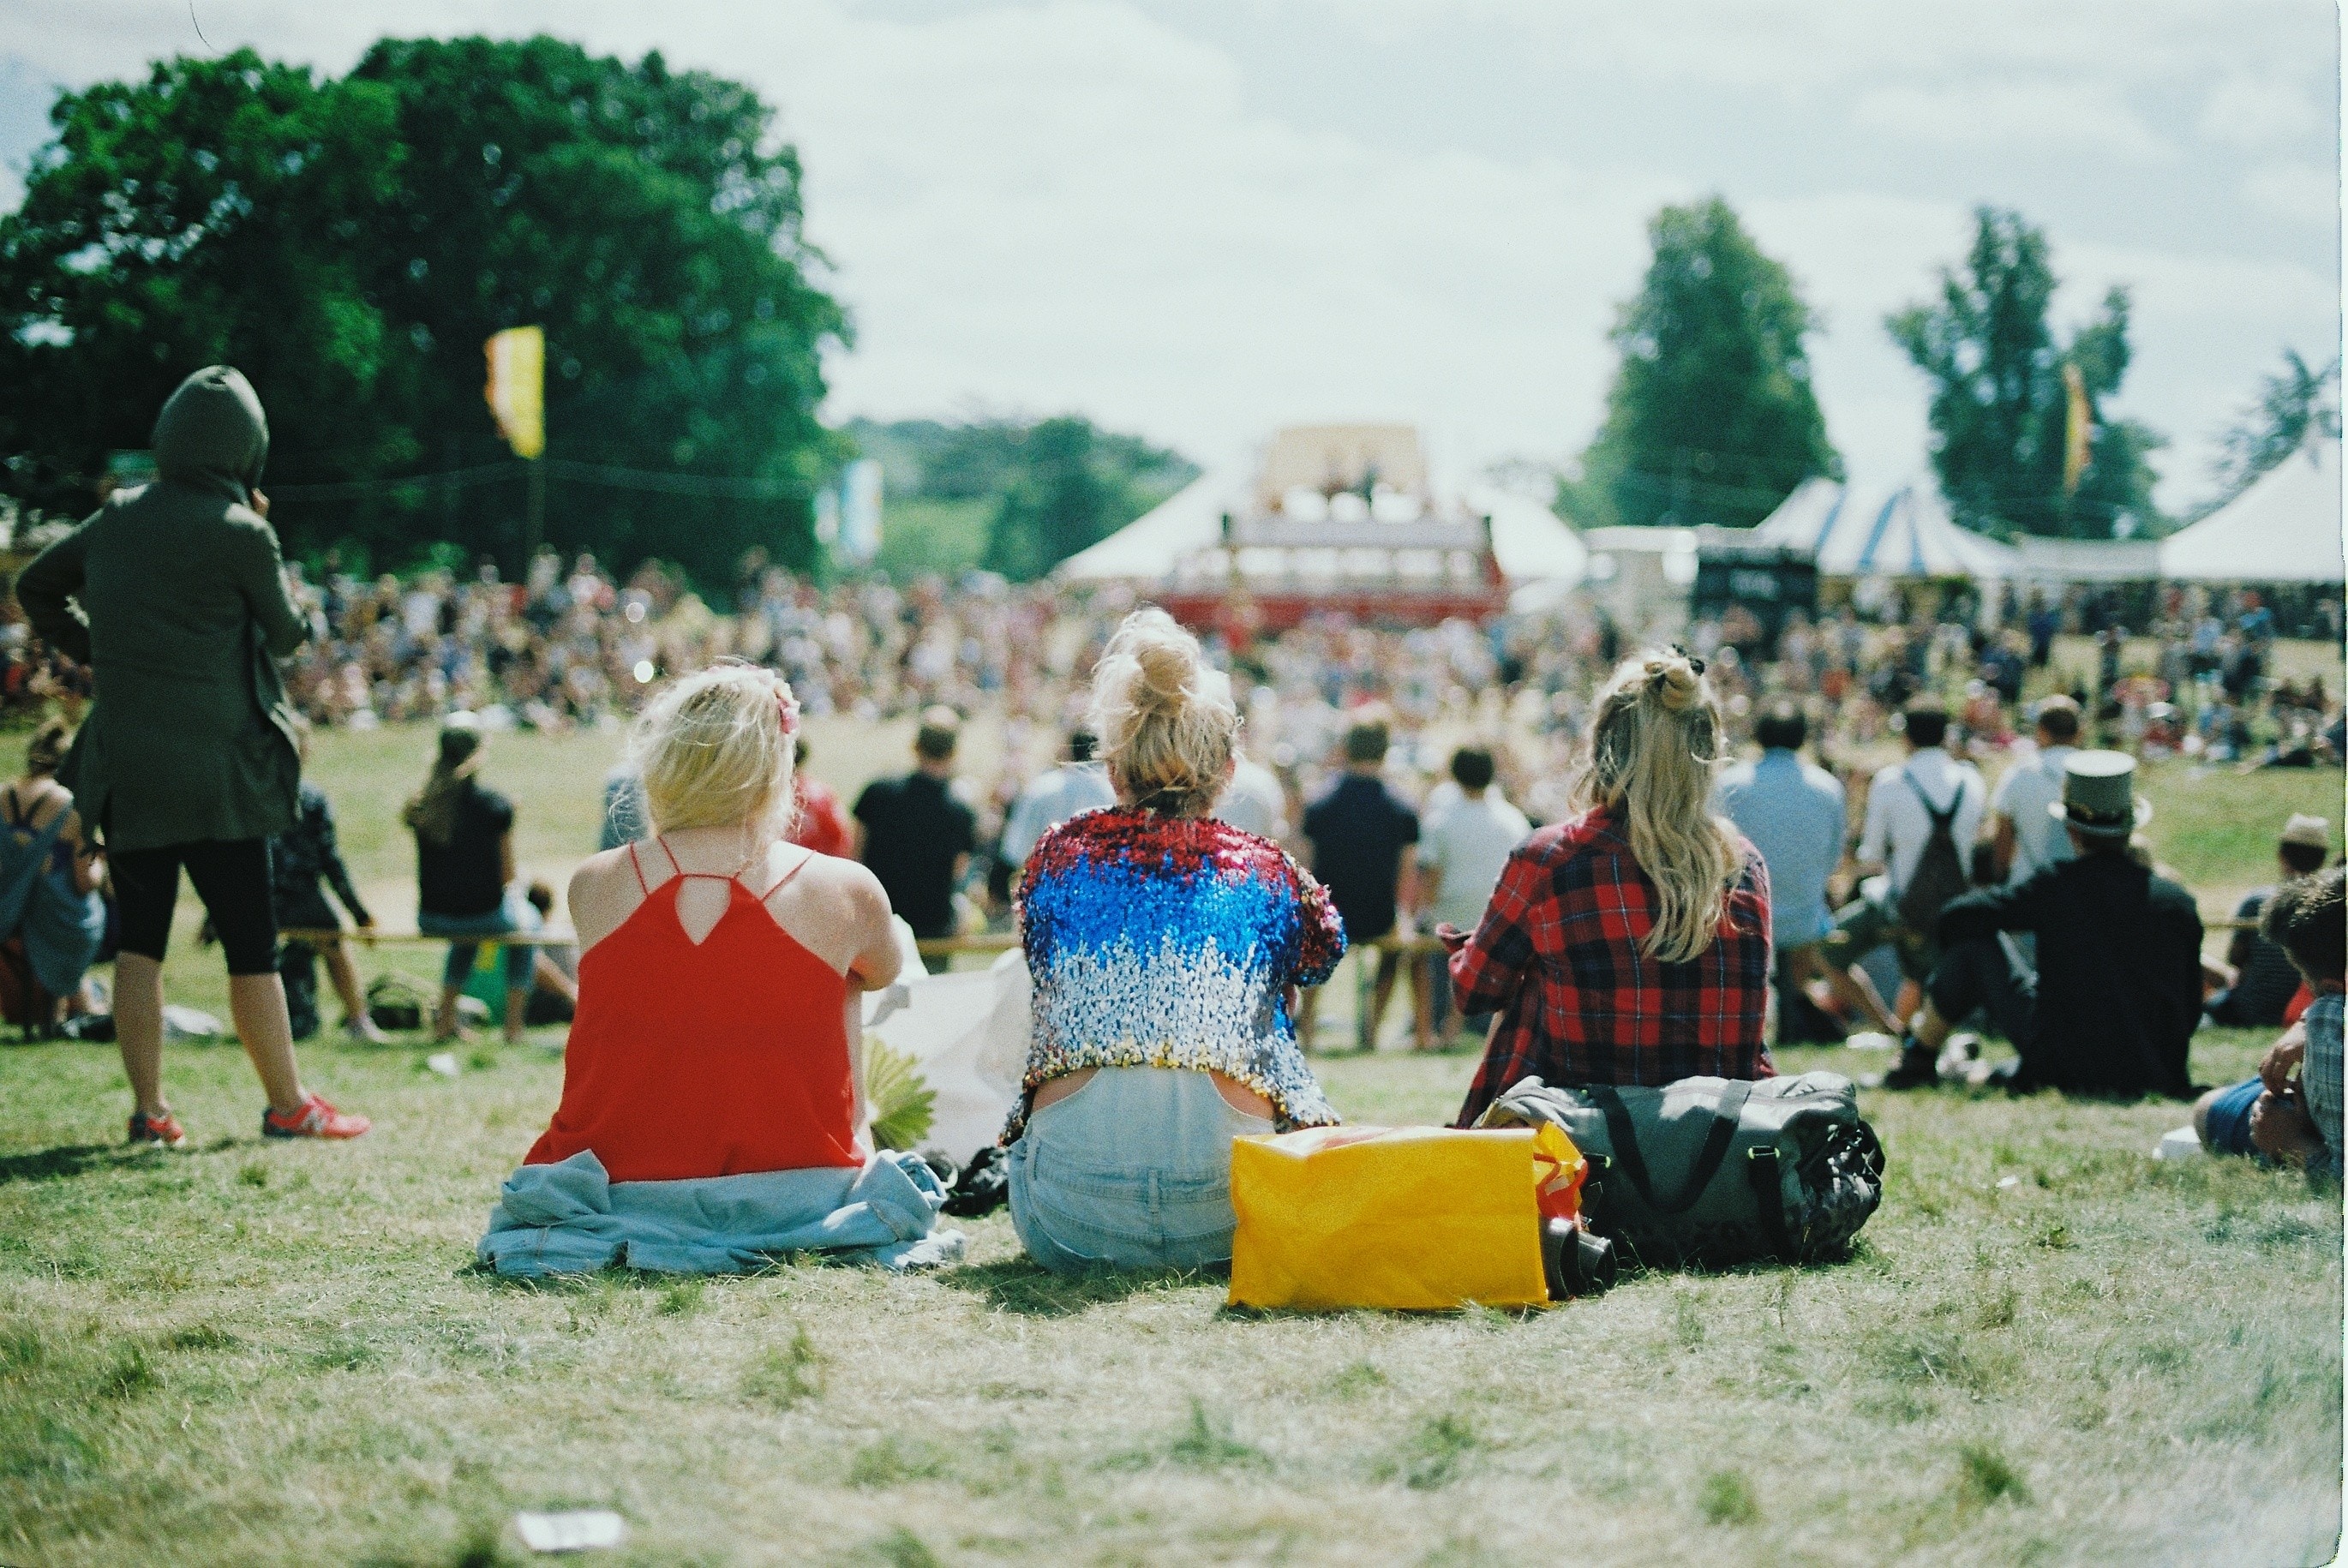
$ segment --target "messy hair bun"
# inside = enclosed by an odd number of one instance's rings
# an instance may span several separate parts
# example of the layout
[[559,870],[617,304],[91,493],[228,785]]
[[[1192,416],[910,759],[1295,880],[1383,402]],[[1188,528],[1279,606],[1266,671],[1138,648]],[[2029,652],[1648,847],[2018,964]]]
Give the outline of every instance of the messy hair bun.
[[1130,802],[1169,815],[1203,814],[1222,789],[1240,724],[1228,676],[1204,663],[1199,642],[1161,610],[1147,607],[1128,616],[1112,637],[1093,675],[1094,723],[1113,782]]
[[1650,690],[1664,711],[1681,713],[1697,702],[1701,687],[1701,673],[1685,654],[1676,649],[1646,655],[1642,664]]

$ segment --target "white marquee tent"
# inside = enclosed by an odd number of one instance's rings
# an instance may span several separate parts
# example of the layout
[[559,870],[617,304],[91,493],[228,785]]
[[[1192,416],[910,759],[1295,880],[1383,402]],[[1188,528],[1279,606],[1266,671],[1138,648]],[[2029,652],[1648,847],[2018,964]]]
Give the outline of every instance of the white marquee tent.
[[[1245,508],[1251,479],[1239,473],[1210,471],[1114,534],[1062,562],[1056,574],[1069,581],[1125,581],[1147,584],[1166,582],[1185,554],[1216,546],[1220,541],[1220,517],[1225,511]],[[1589,552],[1573,529],[1536,500],[1488,487],[1470,486],[1461,497],[1470,511],[1491,518],[1494,555],[1509,584],[1579,582],[1586,566]]]
[[2343,583],[2341,441],[2319,437],[2265,474],[2225,507],[2159,542],[2160,576],[2172,581],[2243,583]]
[[1755,537],[1812,555],[1822,576],[2014,580],[2020,573],[2019,557],[2011,547],[1959,527],[1934,488],[1914,483],[1883,496],[1857,497],[1847,485],[1816,477],[1798,487],[1755,531]]

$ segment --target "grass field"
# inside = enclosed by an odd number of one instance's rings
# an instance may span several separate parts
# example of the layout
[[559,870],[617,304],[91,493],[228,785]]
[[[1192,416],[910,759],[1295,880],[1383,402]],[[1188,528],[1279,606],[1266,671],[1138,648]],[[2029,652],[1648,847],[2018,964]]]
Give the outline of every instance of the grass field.
[[[2147,1151],[2182,1108],[1941,1093],[1864,1099],[1890,1153],[1886,1202],[1850,1263],[1827,1269],[1635,1276],[1604,1297],[1540,1314],[1246,1318],[1223,1310],[1220,1282],[1176,1275],[1058,1282],[1025,1264],[1004,1216],[973,1223],[966,1265],[919,1279],[803,1264],[708,1283],[608,1276],[555,1288],[516,1287],[465,1270],[496,1189],[553,1106],[561,1069],[546,1039],[514,1051],[480,1050],[453,1081],[424,1069],[425,1046],[308,1047],[309,1080],[378,1125],[350,1148],[263,1145],[257,1088],[234,1046],[170,1048],[167,1082],[193,1137],[178,1157],[118,1146],[128,1095],[109,1048],[0,1047],[0,1563],[485,1563],[522,1558],[509,1522],[517,1509],[612,1506],[630,1521],[629,1546],[599,1560],[646,1563],[1799,1562],[2307,1563],[2327,1560],[2340,1523],[2342,1209],[2293,1177],[2230,1161],[2153,1162]],[[2156,769],[2154,842],[2214,908],[2262,875],[2281,812],[2342,813],[2339,777],[2201,773]],[[347,851],[388,923],[412,906],[407,851],[387,826],[421,770],[425,731],[322,736],[314,767],[340,808]],[[500,741],[489,776],[520,801],[522,860],[555,882],[590,843],[612,737]],[[1322,1060],[1332,1099],[1359,1121],[1447,1120],[1473,1060],[1381,1055]],[[903,756],[904,732],[815,728],[816,769],[847,790]],[[216,960],[183,940],[168,970],[174,998],[225,1011]],[[2247,1072],[2263,1040],[2213,1031],[2196,1040],[2195,1077],[2219,1082]],[[1853,1052],[1809,1051],[1784,1065],[1850,1070]],[[430,954],[367,958],[430,974]]]

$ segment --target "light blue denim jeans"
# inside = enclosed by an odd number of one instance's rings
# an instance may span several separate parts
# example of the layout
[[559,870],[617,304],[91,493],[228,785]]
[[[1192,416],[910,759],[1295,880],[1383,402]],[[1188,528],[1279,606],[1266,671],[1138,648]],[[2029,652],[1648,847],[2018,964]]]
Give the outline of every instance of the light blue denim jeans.
[[1009,1148],[1009,1205],[1016,1233],[1031,1258],[1056,1273],[1080,1273],[1097,1267],[1199,1267],[1229,1262],[1235,1222],[1230,1194],[1231,1144],[1235,1136],[1271,1132],[1272,1121],[1231,1108],[1205,1071],[1143,1067],[1103,1068],[1072,1095],[1031,1115],[1023,1136]]
[[[474,967],[479,943],[461,940],[468,937],[494,936],[541,930],[544,923],[519,883],[507,888],[499,909],[470,916],[448,916],[422,911],[418,916],[418,932],[425,936],[454,939],[445,961],[443,981],[448,987],[461,988]],[[503,956],[507,991],[526,993],[531,988],[535,946],[514,944],[504,946]]]

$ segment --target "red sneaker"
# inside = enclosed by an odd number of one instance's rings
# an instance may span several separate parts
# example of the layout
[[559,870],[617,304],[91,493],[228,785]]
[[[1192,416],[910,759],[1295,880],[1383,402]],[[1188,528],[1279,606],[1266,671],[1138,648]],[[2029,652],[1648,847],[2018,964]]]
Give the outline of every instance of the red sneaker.
[[361,1115],[342,1113],[316,1093],[311,1091],[294,1112],[283,1117],[273,1109],[263,1111],[262,1136],[273,1139],[315,1138],[342,1140],[355,1138],[370,1130],[371,1120]]
[[184,1130],[172,1115],[167,1110],[151,1117],[134,1113],[128,1120],[128,1140],[132,1144],[151,1143],[173,1150],[180,1149],[186,1141]]

